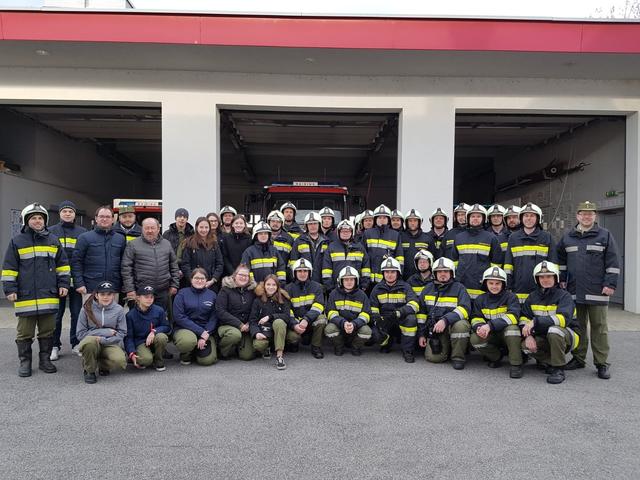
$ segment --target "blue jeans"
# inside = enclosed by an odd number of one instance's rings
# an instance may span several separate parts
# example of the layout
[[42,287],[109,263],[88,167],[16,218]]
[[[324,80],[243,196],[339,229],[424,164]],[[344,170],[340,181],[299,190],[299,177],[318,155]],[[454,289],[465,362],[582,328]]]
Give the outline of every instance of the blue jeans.
[[82,307],[82,295],[76,292],[73,287],[69,289],[67,297],[60,298],[58,312],[56,318],[56,324],[54,334],[54,346],[61,348],[61,340],[62,320],[66,307],[67,298],[69,301],[69,307],[71,319],[70,328],[70,343],[72,348],[79,344],[76,335],[77,324],[79,313]]

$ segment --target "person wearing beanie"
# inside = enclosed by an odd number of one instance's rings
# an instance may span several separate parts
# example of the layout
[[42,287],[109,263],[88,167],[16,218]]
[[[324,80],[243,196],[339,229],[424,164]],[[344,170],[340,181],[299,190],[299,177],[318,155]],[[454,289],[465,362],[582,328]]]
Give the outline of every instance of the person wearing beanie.
[[[70,344],[74,353],[79,354],[78,347],[79,342],[76,336],[76,329],[78,316],[82,307],[82,297],[73,287],[73,281],[71,281],[71,289],[66,297],[61,297],[59,303],[59,307],[56,318],[56,324],[54,334],[54,344],[50,357],[52,361],[58,360],[62,346],[61,339],[62,321],[68,300],[70,315],[70,327],[69,336]],[[60,219],[60,222],[49,229],[50,232],[57,237],[69,260],[72,258],[79,235],[87,231],[85,228],[75,223],[77,209],[75,204],[71,201],[65,200],[60,203],[58,207]]]
[[175,223],[170,224],[169,228],[161,235],[170,242],[173,249],[177,254],[179,247],[183,241],[194,233],[194,227],[188,222],[189,216],[189,212],[184,208],[178,208],[175,213]]

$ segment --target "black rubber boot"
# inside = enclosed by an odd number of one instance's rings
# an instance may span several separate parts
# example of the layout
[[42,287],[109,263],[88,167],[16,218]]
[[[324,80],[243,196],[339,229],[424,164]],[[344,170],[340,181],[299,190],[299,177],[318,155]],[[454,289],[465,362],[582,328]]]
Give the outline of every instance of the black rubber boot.
[[311,352],[314,358],[319,359],[325,358],[324,357],[324,355],[322,349],[319,347],[312,346],[311,348]]
[[408,351],[404,351],[403,354],[404,361],[407,363],[413,363],[415,362],[415,358],[413,352]]
[[30,377],[32,373],[32,340],[22,341],[16,341],[20,363],[18,374],[19,377]]
[[39,369],[47,373],[57,373],[57,368],[53,364],[50,359],[50,357],[53,345],[53,340],[52,336],[47,338],[38,338],[39,346]]

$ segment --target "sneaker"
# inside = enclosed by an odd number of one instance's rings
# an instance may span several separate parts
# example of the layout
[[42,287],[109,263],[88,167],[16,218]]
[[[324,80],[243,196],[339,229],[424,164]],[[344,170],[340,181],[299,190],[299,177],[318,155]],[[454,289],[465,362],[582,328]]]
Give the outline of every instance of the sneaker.
[[156,364],[155,369],[155,370],[159,372],[163,372],[166,371],[166,366],[163,364]]
[[81,357],[82,355],[82,354],[79,349],[79,345],[77,345],[72,348],[72,352],[77,355]]
[[585,368],[585,363],[581,362],[574,357],[564,366],[565,371],[566,370],[570,370],[583,369]]
[[523,371],[522,366],[511,366],[510,369],[510,378],[516,379],[524,377],[523,376]]
[[413,353],[408,351],[404,351],[403,354],[404,361],[407,363],[415,363],[415,358]]
[[341,347],[335,346],[334,349],[334,355],[337,356],[342,356],[344,353],[344,348],[340,346]]
[[94,384],[97,382],[97,378],[95,372],[92,372],[90,373],[86,371],[84,371],[84,379],[85,383],[90,384]]
[[270,348],[268,348],[263,351],[262,356],[263,359],[270,359],[272,355],[271,356],[271,352]]
[[608,365],[604,364],[602,365],[597,365],[597,374],[598,378],[603,379],[610,379],[611,376]]
[[316,347],[312,346],[311,351],[313,357],[317,359],[321,359],[325,357],[324,356],[322,349],[320,347]]
[[51,351],[50,358],[51,361],[56,361],[58,360],[60,355],[59,352],[60,352],[60,348],[58,347],[53,347]]
[[283,357],[277,357],[276,362],[276,367],[278,370],[282,370],[286,369],[286,365]]
[[191,353],[188,353],[184,354],[180,354],[180,364],[183,365],[190,365],[192,362],[192,358]]

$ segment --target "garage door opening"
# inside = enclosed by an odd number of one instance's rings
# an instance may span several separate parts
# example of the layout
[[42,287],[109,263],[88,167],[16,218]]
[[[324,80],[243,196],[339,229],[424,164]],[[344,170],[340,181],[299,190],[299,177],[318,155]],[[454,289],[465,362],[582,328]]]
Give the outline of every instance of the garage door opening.
[[[356,215],[365,205],[375,206],[383,202],[391,206],[395,205],[397,184],[398,113],[372,113],[220,110],[221,123],[221,203],[233,205],[250,215],[260,215],[285,201],[288,193],[281,191],[264,199],[266,185],[298,186],[309,191],[318,188],[346,188],[349,194],[347,215]],[[330,191],[297,199],[300,212],[318,210],[325,205],[339,208],[339,202]]]
[[161,199],[161,109],[157,107],[54,105],[1,105],[0,110],[0,161],[2,165],[0,177],[0,196],[4,214],[9,211],[10,217],[3,225],[11,225],[12,231],[19,227],[19,210],[29,203],[40,202],[50,211],[50,225],[58,222],[57,205],[63,200],[71,200],[77,204],[80,223],[90,228],[95,208],[103,204],[113,205],[114,199]]
[[[483,113],[459,113],[456,117],[454,200],[458,202],[511,205],[522,205],[530,201],[540,206],[544,215],[544,227],[558,241],[564,231],[575,224],[575,209],[578,203],[587,200],[596,202],[600,209],[599,224],[613,232],[622,253],[624,250],[625,122],[625,118],[612,116],[514,115]],[[621,283],[612,300],[616,303],[623,303]]]

